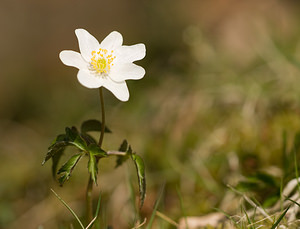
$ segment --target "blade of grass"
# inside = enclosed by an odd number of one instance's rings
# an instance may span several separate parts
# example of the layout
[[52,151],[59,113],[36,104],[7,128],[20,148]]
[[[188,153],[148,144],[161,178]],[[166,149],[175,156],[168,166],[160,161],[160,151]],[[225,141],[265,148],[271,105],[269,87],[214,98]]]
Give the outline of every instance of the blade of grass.
[[297,202],[289,198],[286,198],[286,200],[288,200],[292,202],[300,207],[300,204]]
[[248,227],[250,224],[250,229],[254,229],[253,223],[252,222],[247,213],[246,209],[242,206],[241,205],[242,210],[246,216],[248,223]]
[[252,217],[252,221],[255,221],[256,213],[256,209],[258,208],[254,208],[253,216]]
[[134,210],[135,215],[134,218],[134,223],[132,224],[139,223],[140,223],[141,219],[140,213],[140,209],[141,208],[137,207],[136,198],[135,198],[136,196],[134,190],[134,186],[132,181],[129,177],[127,172],[127,178],[128,182],[127,182],[130,195],[130,201]]
[[282,133],[282,164],[285,175],[286,174],[288,173],[288,160],[289,162],[287,151],[287,134],[285,130]]
[[297,163],[297,159],[296,150],[294,150],[294,160],[295,166],[294,164],[295,168],[295,173],[297,180],[297,185],[299,194],[300,193],[300,189],[299,178],[298,180],[299,176],[298,167]]
[[62,204],[68,209],[78,222],[80,225],[82,229],[86,229],[85,228],[79,218],[76,214],[68,205],[53,189],[50,189]]
[[277,226],[281,221],[289,209],[291,207],[289,206],[280,216],[276,222],[272,225],[271,229],[275,229]]
[[98,200],[97,207],[95,215],[93,219],[86,228],[87,229],[91,227],[94,223],[95,221],[98,217],[100,209],[101,198],[101,194],[99,194],[99,199]]
[[257,211],[258,211],[267,219],[272,223],[273,221],[262,206],[260,205],[258,201],[254,198],[254,200],[251,199],[243,193],[233,188],[232,186],[228,185],[227,185],[232,191],[242,196],[244,199],[246,201],[251,205],[257,209]]
[[189,229],[186,215],[184,210],[183,203],[183,199],[180,191],[177,185],[176,188],[176,189],[178,197],[179,197],[181,210],[185,220],[186,229]]
[[153,222],[156,214],[157,209],[159,204],[164,191],[165,185],[164,183],[161,188],[160,192],[154,206],[153,211],[150,218],[149,222],[146,228],[147,229],[151,229],[152,227]]
[[96,210],[95,217],[98,217],[100,210],[101,198],[101,194],[100,192],[99,197]]
[[282,212],[283,209],[283,178],[281,178],[280,189],[280,208]]
[[137,229],[142,227],[146,222],[146,220],[147,222],[146,217],[143,222],[140,224],[132,228],[133,229]]
[[213,209],[224,214],[228,219],[234,223],[237,228],[241,228],[240,227],[237,221],[236,221],[232,218],[233,217],[229,215],[229,214],[222,210],[217,208],[215,208]]

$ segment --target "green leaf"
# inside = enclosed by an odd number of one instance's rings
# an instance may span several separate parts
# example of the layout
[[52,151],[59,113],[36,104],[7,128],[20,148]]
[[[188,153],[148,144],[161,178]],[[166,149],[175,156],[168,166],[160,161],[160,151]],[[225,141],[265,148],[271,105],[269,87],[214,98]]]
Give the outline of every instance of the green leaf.
[[126,161],[128,160],[128,159],[132,154],[132,150],[130,146],[129,145],[128,151],[127,149],[126,155],[121,155],[117,156],[116,164],[115,168],[119,167],[120,166]]
[[117,156],[116,165],[117,168],[118,166],[122,165],[130,156],[133,161],[135,165],[137,172],[139,186],[140,202],[140,208],[142,207],[144,202],[146,191],[146,181],[145,174],[144,163],[141,157],[132,152],[131,146],[130,146],[126,140],[124,140],[119,148],[119,151],[122,152],[126,152],[126,154]]
[[130,146],[128,148],[128,144],[126,140],[124,140],[119,148],[119,151],[122,152],[126,152],[126,155],[120,156],[122,155],[117,156],[116,164],[115,168],[116,168],[120,166],[127,160],[128,160],[129,156],[131,156],[132,152],[132,150]]
[[106,157],[107,155],[107,153],[103,150],[96,144],[93,143],[88,146],[89,158],[88,166],[88,170],[90,173],[93,181],[97,184],[97,179],[98,167],[97,162],[98,164],[98,159],[102,157]]
[[52,173],[54,177],[55,177],[57,165],[64,151],[67,146],[74,146],[83,151],[87,151],[87,145],[86,141],[82,138],[75,127],[69,128],[67,126],[66,130],[66,134],[61,134],[56,137],[48,149],[48,151],[42,164],[45,164],[51,157],[53,162],[52,167]]
[[93,143],[89,145],[88,148],[88,152],[93,155],[97,157],[103,157],[107,156],[107,153],[98,146],[97,144]]
[[81,136],[87,144],[87,145],[92,144],[92,143],[97,144],[97,141],[94,139],[96,138],[94,138],[90,135],[86,133],[81,133]]
[[123,140],[123,141],[120,147],[119,146],[119,151],[124,152],[126,152],[128,148],[128,144],[127,140]]
[[58,163],[65,149],[66,148],[62,148],[56,152],[52,157],[52,175],[54,179],[56,178],[56,174],[57,168]]
[[43,165],[51,158],[57,153],[63,151],[68,143],[64,142],[66,136],[65,134],[61,134],[57,136],[51,144],[46,155],[42,164]]
[[140,199],[140,208],[143,206],[146,193],[146,183],[145,172],[145,168],[144,163],[142,159],[139,155],[135,154],[131,154],[131,157],[135,164],[137,172],[138,178],[139,187]]
[[66,134],[61,134],[57,136],[51,144],[49,148],[55,145],[56,143],[64,141],[66,137]]
[[[88,121],[84,121],[81,126],[81,132],[84,133],[92,131],[98,131],[100,132],[102,128],[102,125],[100,121],[96,120],[86,120]],[[107,133],[111,133],[110,129],[108,129],[105,125],[105,132]]]
[[97,183],[97,177],[98,169],[96,157],[91,153],[89,153],[89,159],[88,166],[88,170],[91,175],[92,179],[95,183],[96,185]]
[[64,141],[66,137],[65,133],[60,135],[59,134],[48,149],[48,151],[42,164],[43,166],[51,157],[52,159],[52,175],[54,179],[56,177],[56,173],[57,165],[68,143]]
[[60,169],[59,168],[58,174],[63,174],[59,179],[60,186],[61,185],[63,185],[66,180],[68,180],[73,170],[82,156],[84,154],[82,153],[81,153],[73,155]]
[[69,128],[67,126],[66,131],[66,140],[69,144],[73,145],[83,151],[86,151],[87,149],[87,145],[83,138],[81,137],[79,133],[75,127]]
[[118,155],[117,158],[115,168],[119,167],[120,166],[126,161],[127,161],[129,157],[127,153],[126,155],[122,156],[124,155]]

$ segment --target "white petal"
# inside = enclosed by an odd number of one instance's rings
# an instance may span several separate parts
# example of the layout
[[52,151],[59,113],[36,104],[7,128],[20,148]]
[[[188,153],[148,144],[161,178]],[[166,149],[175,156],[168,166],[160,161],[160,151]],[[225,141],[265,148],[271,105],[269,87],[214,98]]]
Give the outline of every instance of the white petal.
[[113,50],[120,47],[121,46],[123,42],[123,38],[121,34],[119,32],[115,31],[113,31],[102,41],[100,45],[102,49],[103,48],[109,50]]
[[59,56],[61,60],[65,65],[75,67],[79,69],[87,68],[87,64],[82,57],[80,53],[73,51],[69,50],[65,50],[60,52]]
[[88,88],[99,88],[99,87],[103,86],[105,79],[101,77],[98,77],[92,74],[87,70],[79,70],[78,74],[77,75],[78,81],[84,86]]
[[75,33],[78,39],[79,47],[81,54],[86,61],[89,62],[92,56],[90,52],[95,51],[99,49],[99,43],[95,37],[90,34],[90,33],[83,29],[77,29],[76,28]]
[[119,82],[115,82],[107,78],[107,79],[104,83],[103,87],[104,87],[110,91],[115,95],[115,97],[122,101],[128,101],[129,97],[129,92],[125,81]]
[[119,82],[130,79],[135,80],[137,80],[143,78],[145,74],[145,70],[142,67],[132,63],[128,63],[124,64],[119,64],[113,67],[109,75],[113,81]]
[[130,63],[135,61],[140,60],[144,58],[146,54],[146,49],[144,44],[140,43],[141,44],[138,44],[130,46],[123,46],[119,47],[116,51],[116,55],[118,59],[118,62],[125,63]]

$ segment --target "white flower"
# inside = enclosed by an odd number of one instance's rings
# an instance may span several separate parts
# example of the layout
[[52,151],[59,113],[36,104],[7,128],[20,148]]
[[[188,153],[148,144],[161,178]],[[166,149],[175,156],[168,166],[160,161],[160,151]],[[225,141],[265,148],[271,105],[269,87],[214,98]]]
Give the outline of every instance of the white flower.
[[145,70],[132,62],[143,59],[146,53],[145,44],[139,44],[128,46],[122,45],[123,41],[122,35],[119,32],[113,31],[100,43],[90,33],[83,29],[76,29],[75,33],[78,39],[79,45],[80,53],[69,50],[65,50],[60,52],[59,56],[61,60],[65,65],[75,67],[79,69],[77,76],[79,82],[84,86],[88,88],[95,88],[104,87],[109,90],[121,101],[127,101],[129,98],[129,92],[125,81],[130,79],[137,80],[142,78],[145,74]]

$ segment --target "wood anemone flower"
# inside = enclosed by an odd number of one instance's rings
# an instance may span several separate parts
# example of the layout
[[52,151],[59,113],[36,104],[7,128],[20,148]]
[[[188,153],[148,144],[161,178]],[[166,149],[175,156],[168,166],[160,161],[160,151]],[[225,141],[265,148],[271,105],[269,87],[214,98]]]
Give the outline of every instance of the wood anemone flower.
[[115,31],[111,32],[100,44],[97,39],[84,29],[76,29],[75,33],[78,39],[80,53],[69,50],[65,50],[60,52],[59,56],[61,60],[65,65],[74,67],[79,69],[77,76],[79,82],[84,86],[88,88],[95,88],[104,87],[113,93],[120,101],[128,101],[129,97],[129,92],[125,80],[137,80],[143,78],[145,74],[144,68],[133,63],[135,61],[143,59],[146,53],[146,49],[144,44],[137,44],[129,46],[123,45],[123,37],[119,32]]

